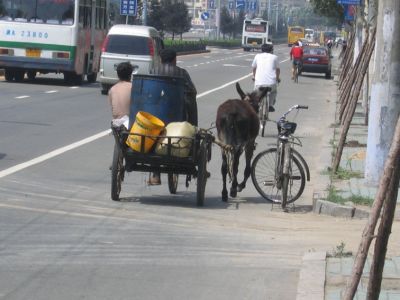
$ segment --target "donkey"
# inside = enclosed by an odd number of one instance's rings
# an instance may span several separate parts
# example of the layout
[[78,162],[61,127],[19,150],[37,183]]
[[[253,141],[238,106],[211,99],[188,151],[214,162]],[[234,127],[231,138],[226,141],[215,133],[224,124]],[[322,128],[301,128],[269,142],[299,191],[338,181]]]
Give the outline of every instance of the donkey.
[[[245,188],[247,180],[251,173],[251,161],[255,147],[255,140],[258,134],[260,125],[258,114],[260,101],[266,95],[270,88],[261,88],[249,93],[245,94],[238,83],[236,83],[236,89],[242,99],[230,99],[226,101],[219,106],[217,111],[216,124],[218,137],[220,141],[228,146],[230,150],[222,149],[222,164],[221,171],[223,179],[222,201],[228,201],[228,195],[226,185],[226,177],[229,167],[229,175],[232,182],[230,193],[230,197],[237,197],[237,192],[241,192]],[[240,156],[245,150],[246,166],[244,172],[244,180],[238,185],[237,176]]]

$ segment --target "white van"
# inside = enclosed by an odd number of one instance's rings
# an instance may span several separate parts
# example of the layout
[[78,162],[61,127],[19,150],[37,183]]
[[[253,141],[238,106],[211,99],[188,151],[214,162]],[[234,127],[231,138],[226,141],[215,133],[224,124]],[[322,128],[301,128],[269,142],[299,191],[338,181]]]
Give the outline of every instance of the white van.
[[148,74],[151,69],[161,63],[160,55],[159,54],[164,45],[159,33],[155,28],[146,26],[134,25],[113,25],[110,29],[103,43],[100,61],[100,74],[99,81],[101,84],[102,94],[107,94],[111,86],[118,82],[118,78],[116,70],[119,63],[128,61],[133,65],[133,74]]

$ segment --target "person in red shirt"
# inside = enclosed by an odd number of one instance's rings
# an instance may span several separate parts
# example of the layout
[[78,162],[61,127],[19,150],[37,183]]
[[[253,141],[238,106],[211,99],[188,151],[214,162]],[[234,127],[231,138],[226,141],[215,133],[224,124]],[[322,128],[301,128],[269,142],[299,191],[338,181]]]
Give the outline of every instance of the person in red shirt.
[[294,69],[296,65],[301,64],[303,56],[303,51],[302,47],[300,47],[298,42],[295,42],[293,47],[291,48],[290,55],[290,60],[292,60],[292,79],[294,79]]

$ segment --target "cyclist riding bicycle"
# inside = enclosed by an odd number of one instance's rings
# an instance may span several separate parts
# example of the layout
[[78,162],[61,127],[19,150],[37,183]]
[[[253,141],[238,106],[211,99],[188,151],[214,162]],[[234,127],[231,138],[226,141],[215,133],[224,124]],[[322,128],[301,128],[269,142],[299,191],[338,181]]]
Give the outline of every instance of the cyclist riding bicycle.
[[269,95],[269,112],[275,112],[274,106],[276,101],[277,89],[277,85],[280,81],[280,70],[279,66],[278,57],[273,54],[273,44],[262,44],[261,49],[262,53],[257,54],[254,58],[252,65],[253,76],[254,84],[255,89],[262,87],[270,87],[271,91]]
[[292,66],[292,81],[294,78],[294,74],[296,65],[299,65],[300,68],[303,56],[303,50],[301,46],[300,46],[298,42],[295,42],[293,47],[291,48],[290,55],[290,61],[291,59],[293,61]]

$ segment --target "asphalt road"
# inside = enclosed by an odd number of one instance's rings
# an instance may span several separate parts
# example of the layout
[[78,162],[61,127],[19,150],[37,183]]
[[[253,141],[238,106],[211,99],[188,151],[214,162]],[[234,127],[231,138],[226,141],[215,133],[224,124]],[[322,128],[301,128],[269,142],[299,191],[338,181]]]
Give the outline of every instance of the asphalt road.
[[[106,96],[101,95],[99,83],[74,87],[64,85],[61,76],[42,75],[35,82],[11,83],[0,80],[0,299],[241,299],[295,299],[301,258],[305,250],[332,247],[340,242],[340,237],[331,232],[333,225],[317,216],[310,216],[313,181],[308,184],[295,212],[284,214],[276,206],[271,212],[271,205],[262,200],[249,179],[245,190],[227,203],[221,203],[220,149],[214,145],[211,162],[207,165],[211,176],[207,182],[205,207],[196,208],[195,181],[187,189],[181,176],[177,195],[169,195],[166,177],[162,177],[163,185],[155,187],[145,186],[149,174],[137,172],[128,173],[122,186],[121,203],[110,200],[110,166],[113,148],[113,137],[109,135],[110,110]],[[330,124],[334,110],[334,81],[325,79],[323,74],[307,74],[299,78],[299,85],[290,81],[288,47],[276,46],[282,71],[282,81],[279,87],[276,111],[271,117],[276,119],[293,104],[309,105],[309,110],[300,112],[296,119],[298,123],[297,135],[303,138],[304,147],[300,150],[314,171],[318,162],[324,130]],[[204,128],[212,127],[218,105],[227,99],[238,97],[233,84],[238,80],[245,91],[252,90],[250,65],[255,53],[238,50],[212,49],[211,53],[182,56],[178,57],[178,64],[188,70],[198,90],[199,125]],[[272,122],[267,128],[267,137],[257,139],[257,153],[275,143],[276,128]],[[312,178],[319,176],[313,171]],[[321,229],[325,221],[326,229]]]

